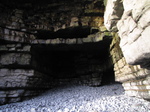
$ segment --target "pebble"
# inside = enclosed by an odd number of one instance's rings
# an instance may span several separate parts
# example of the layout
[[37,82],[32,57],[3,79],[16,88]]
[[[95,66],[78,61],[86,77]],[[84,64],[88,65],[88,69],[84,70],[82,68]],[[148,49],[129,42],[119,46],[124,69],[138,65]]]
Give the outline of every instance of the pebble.
[[4,105],[0,106],[0,112],[50,112],[138,112],[150,112],[150,102],[140,99],[134,97],[130,97],[125,95],[124,90],[121,84],[111,84],[113,85],[108,85],[97,87],[92,87],[77,85],[69,85],[57,87],[50,90],[44,93],[40,96],[21,102]]

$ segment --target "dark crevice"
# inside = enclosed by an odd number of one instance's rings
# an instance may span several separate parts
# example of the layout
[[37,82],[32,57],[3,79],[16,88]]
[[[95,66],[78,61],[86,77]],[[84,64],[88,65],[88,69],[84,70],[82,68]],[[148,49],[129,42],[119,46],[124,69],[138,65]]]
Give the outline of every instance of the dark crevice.
[[70,27],[65,29],[61,29],[55,32],[54,31],[42,30],[37,30],[37,34],[35,34],[38,39],[48,39],[63,38],[65,39],[70,38],[84,38],[91,34],[97,33],[99,30],[97,29],[93,29],[90,27],[85,27],[79,26],[77,27]]

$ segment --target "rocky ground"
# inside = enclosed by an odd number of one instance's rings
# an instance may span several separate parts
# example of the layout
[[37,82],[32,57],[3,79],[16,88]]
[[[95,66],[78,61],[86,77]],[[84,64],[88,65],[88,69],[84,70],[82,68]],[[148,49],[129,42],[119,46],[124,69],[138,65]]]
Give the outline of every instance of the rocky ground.
[[114,84],[112,85],[107,85],[99,87],[92,87],[76,85],[72,86],[61,86],[50,90],[40,96],[31,99],[23,102],[9,104],[1,106],[0,107],[0,112],[150,112],[150,102],[146,101],[142,99],[137,99],[139,98],[125,96],[124,91],[121,85],[122,84]]

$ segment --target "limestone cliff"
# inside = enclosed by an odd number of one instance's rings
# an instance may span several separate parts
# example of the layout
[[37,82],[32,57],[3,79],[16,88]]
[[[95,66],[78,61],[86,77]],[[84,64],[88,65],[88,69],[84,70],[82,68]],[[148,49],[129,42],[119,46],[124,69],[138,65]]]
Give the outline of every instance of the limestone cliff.
[[[122,82],[127,94],[131,96],[136,96],[141,97],[146,99],[150,99],[150,93],[149,87],[150,87],[149,83],[150,71],[149,73],[150,65],[149,66],[150,58],[150,43],[149,45],[150,39],[149,37],[150,33],[149,31],[150,27],[150,17],[149,19],[150,11],[150,4],[149,0],[135,0],[137,1],[131,0],[122,0],[124,1],[118,0],[108,0],[107,3],[105,14],[105,22],[104,22],[108,30],[116,31],[117,34],[118,32],[118,41],[114,42],[115,38],[112,44],[117,45],[112,47],[111,46],[111,51],[112,59],[117,61],[114,61],[114,68],[116,79],[116,81]],[[118,54],[118,50],[123,56],[116,59],[116,55]],[[118,10],[119,8],[124,9],[122,10]],[[117,19],[111,19],[114,18],[117,17]],[[117,4],[122,4],[120,5],[115,5]],[[111,12],[108,11],[111,9]],[[109,23],[106,21],[110,21]],[[120,52],[120,48],[121,48],[121,52]],[[112,26],[114,27],[109,27]]]

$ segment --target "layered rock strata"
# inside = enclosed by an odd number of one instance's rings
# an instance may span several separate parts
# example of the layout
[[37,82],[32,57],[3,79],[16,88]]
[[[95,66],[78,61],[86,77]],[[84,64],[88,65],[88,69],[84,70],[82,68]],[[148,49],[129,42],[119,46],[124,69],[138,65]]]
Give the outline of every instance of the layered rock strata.
[[31,45],[27,44],[16,43],[4,43],[0,45],[0,94],[0,104],[10,103],[12,102],[21,101],[28,98],[35,96],[47,89],[53,86],[52,79],[46,75],[37,71],[34,70],[31,64]]
[[[87,51],[91,47],[83,48],[77,47],[72,47],[72,45],[83,45],[87,46],[90,45],[94,45],[93,43],[105,45],[106,47],[101,46],[100,50],[107,49],[111,40],[111,33],[107,31],[103,24],[103,18],[104,8],[103,4],[100,0],[92,1],[94,0],[86,1],[75,0],[73,1],[60,1],[58,0],[48,1],[44,3],[31,1],[17,1],[12,2],[7,0],[0,3],[1,8],[0,12],[2,16],[0,18],[0,104],[10,103],[23,100],[37,95],[47,89],[49,89],[60,84],[69,84],[73,83],[92,86],[97,86],[101,85],[101,78],[104,73],[107,69],[109,63],[102,60],[98,55],[96,60],[94,53],[90,59],[88,53],[83,54],[84,56],[82,57],[82,49]],[[68,48],[70,49],[67,51],[73,50],[78,51],[77,55],[69,55],[72,53],[60,54],[56,52],[62,52],[63,45],[68,47],[64,47],[64,52]],[[94,49],[98,49],[92,46],[93,51],[96,52]],[[56,51],[53,50],[55,47]],[[107,51],[104,53],[108,53]]]
[[[114,30],[113,27],[107,27],[109,30],[116,31],[118,30],[118,35],[116,34],[113,39],[113,41],[111,47],[111,54],[113,61],[114,65],[115,77],[116,81],[122,82],[127,95],[140,97],[149,100],[150,98],[150,92],[149,85],[150,87],[149,78],[150,75],[149,70],[149,60],[150,62],[149,55],[150,51],[149,44],[150,39],[149,36],[150,35],[149,30],[149,25],[150,21],[149,17],[150,5],[148,0],[139,1],[141,0],[135,1],[131,0],[129,1],[125,0],[121,1],[121,0],[116,1],[112,0],[108,0],[108,5],[107,3],[105,17],[105,25],[108,26],[114,26],[115,28]],[[123,8],[122,13],[119,12],[122,10],[116,10],[122,5],[115,5],[109,4],[110,1],[114,4],[122,3]],[[114,22],[117,24],[113,24],[113,18],[115,17],[120,17]],[[110,9],[112,9],[115,14],[110,12],[106,12]],[[106,21],[110,21],[109,23]]]
[[139,97],[148,100],[150,99],[149,90],[149,80],[150,70],[142,68],[141,67],[140,65],[129,65],[126,61],[125,57],[124,57],[120,47],[119,45],[120,41],[119,35],[115,34],[110,48],[110,52],[114,66],[115,77],[115,81],[120,82],[121,82],[125,90],[126,95]]
[[[112,0],[108,0],[105,13],[105,24],[106,26],[111,25],[115,27],[117,26],[117,29],[114,29],[110,27],[107,27],[107,29],[114,31],[118,29],[118,33],[120,38],[121,38],[120,42],[120,46],[122,50],[127,62],[128,63],[132,65],[140,65],[145,68],[149,68],[149,50],[150,52],[149,43],[149,20],[149,9],[150,5],[148,0],[140,1],[141,0],[135,1],[130,0],[132,1],[122,0],[124,1],[118,0],[119,1]],[[122,3],[124,11],[123,12],[123,9],[121,14],[120,12],[121,10],[118,10],[118,8],[122,5],[112,5],[115,4],[119,4],[117,3]],[[117,16],[118,18],[119,19],[115,20],[116,24],[113,24],[114,19],[110,19]],[[114,11],[115,13],[116,14],[109,12],[106,11],[110,9],[112,9],[112,12]],[[114,4],[109,4],[109,2],[111,2]],[[110,23],[107,23],[107,21],[110,21]]]

